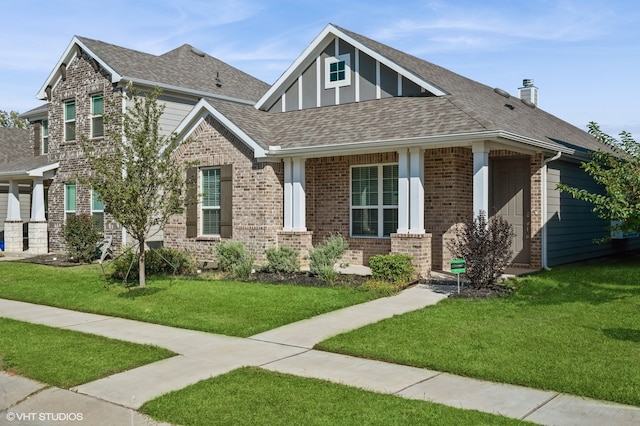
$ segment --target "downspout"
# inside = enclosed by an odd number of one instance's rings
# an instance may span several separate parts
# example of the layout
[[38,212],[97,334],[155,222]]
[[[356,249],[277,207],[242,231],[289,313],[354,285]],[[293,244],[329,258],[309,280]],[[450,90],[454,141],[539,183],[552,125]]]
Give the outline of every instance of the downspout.
[[552,269],[548,266],[547,253],[547,239],[548,201],[548,194],[547,190],[548,185],[547,178],[547,164],[560,158],[563,153],[559,152],[553,157],[543,160],[542,167],[542,233],[541,237],[542,241],[542,265],[543,269],[548,270]]

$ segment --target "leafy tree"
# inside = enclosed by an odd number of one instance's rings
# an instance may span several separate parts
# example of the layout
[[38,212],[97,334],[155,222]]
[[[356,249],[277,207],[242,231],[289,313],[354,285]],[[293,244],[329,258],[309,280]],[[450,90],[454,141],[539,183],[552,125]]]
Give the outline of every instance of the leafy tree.
[[588,126],[588,132],[608,148],[592,152],[590,160],[581,164],[582,168],[603,188],[604,192],[591,192],[583,188],[575,188],[563,183],[558,184],[558,189],[571,194],[574,198],[586,201],[593,204],[593,212],[600,218],[608,222],[613,221],[610,228],[615,231],[631,232],[640,230],[640,144],[634,140],[631,134],[624,131],[619,134],[619,140],[601,131],[597,123],[591,122]]
[[16,111],[12,111],[8,112],[0,109],[0,127],[7,127],[24,129],[28,129],[28,121],[19,117],[19,113]]
[[101,141],[82,137],[80,143],[91,168],[91,177],[86,181],[97,192],[111,215],[136,239],[139,246],[139,286],[145,288],[145,242],[154,228],[163,229],[171,215],[181,212],[185,203],[184,181],[180,167],[173,155],[180,142],[176,134],[164,137],[160,132],[159,120],[165,107],[156,103],[161,91],[157,87],[143,96],[131,86],[126,89],[133,99],[133,105],[126,108],[125,114],[120,114],[117,107],[106,108],[104,118],[105,140]]

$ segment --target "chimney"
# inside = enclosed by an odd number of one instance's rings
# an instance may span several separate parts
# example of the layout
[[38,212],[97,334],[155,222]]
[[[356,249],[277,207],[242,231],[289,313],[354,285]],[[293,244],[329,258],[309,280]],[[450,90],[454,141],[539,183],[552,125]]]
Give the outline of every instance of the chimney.
[[538,105],[538,88],[534,86],[534,79],[523,79],[523,87],[519,87],[519,96],[521,100],[526,101],[536,106]]

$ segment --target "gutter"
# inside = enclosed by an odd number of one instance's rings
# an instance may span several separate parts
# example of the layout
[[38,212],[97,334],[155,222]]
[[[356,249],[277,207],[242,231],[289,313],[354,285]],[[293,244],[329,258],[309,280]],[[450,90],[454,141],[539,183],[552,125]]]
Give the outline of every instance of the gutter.
[[542,179],[541,183],[542,187],[542,221],[541,240],[542,252],[541,257],[543,269],[548,270],[552,270],[548,265],[547,253],[548,253],[547,229],[548,213],[548,193],[547,168],[547,164],[560,158],[562,154],[560,151],[553,157],[543,160],[542,167]]

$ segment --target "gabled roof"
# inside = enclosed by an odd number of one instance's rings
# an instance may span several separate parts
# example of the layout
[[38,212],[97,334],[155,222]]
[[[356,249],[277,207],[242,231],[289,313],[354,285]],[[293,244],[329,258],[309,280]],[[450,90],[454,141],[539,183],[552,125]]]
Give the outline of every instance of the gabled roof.
[[158,56],[75,35],[36,97],[43,100],[46,96],[45,91],[48,85],[55,85],[60,77],[60,68],[62,64],[69,64],[78,53],[77,46],[89,54],[106,70],[111,74],[112,83],[131,81],[141,85],[162,87],[162,89],[191,94],[203,97],[217,97],[254,103],[269,88],[267,84],[191,46],[186,44],[164,54]]

